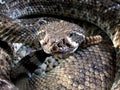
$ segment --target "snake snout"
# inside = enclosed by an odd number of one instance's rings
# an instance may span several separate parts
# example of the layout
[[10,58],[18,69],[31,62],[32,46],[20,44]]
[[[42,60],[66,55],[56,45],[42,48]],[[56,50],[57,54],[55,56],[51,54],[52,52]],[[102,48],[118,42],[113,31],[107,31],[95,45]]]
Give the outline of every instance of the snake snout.
[[41,40],[41,45],[43,49],[45,52],[50,54],[51,53],[67,53],[74,52],[78,46],[78,44],[77,46],[75,42],[74,42],[69,38],[64,38],[56,40],[54,39],[45,38],[42,42]]

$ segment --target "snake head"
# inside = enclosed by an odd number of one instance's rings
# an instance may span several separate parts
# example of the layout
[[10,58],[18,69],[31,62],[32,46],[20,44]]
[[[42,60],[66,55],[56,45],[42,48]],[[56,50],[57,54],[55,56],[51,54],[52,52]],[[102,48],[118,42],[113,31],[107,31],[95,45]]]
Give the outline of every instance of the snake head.
[[54,53],[73,53],[78,48],[79,44],[83,41],[85,37],[83,33],[83,30],[77,25],[72,23],[72,24],[68,22],[64,22],[66,21],[62,22],[55,22],[51,24],[46,25],[44,28],[46,31],[45,37],[40,41],[41,45],[41,46],[45,52],[49,54]]

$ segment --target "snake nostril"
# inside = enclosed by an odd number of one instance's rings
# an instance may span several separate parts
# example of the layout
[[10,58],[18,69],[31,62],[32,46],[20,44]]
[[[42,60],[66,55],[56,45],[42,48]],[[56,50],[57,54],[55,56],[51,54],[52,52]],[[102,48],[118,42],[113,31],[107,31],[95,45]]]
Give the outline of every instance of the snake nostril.
[[45,39],[43,42],[43,45],[46,45],[49,41],[49,39]]
[[58,45],[54,44],[51,50],[52,51],[57,51],[57,46]]
[[44,41],[42,45],[46,45],[48,43]]

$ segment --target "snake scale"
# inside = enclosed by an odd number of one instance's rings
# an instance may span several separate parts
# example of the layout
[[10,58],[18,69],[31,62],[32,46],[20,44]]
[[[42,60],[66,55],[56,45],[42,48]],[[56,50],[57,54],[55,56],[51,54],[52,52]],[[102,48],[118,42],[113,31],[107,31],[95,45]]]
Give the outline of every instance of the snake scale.
[[[6,9],[7,17],[2,17],[1,15],[1,33],[5,32],[3,33],[5,34],[0,37],[6,41],[14,42],[15,37],[11,38],[13,39],[8,40],[9,38],[10,31],[12,31],[11,35],[18,34],[18,36],[20,36],[17,41],[18,41],[32,45],[30,41],[36,41],[36,36],[34,39],[34,32],[20,26],[19,24],[7,19],[8,16],[13,18],[14,19],[39,17],[43,16],[60,18],[69,21],[71,21],[71,19],[85,21],[94,25],[106,33],[107,33],[109,37],[114,31],[114,29],[119,22],[120,18],[120,4],[119,0],[108,0],[110,1],[102,0],[85,0],[87,1],[81,0],[49,0],[51,1],[45,0],[25,0],[27,1],[21,0],[22,1],[17,0],[13,1],[11,0],[7,1],[5,0],[8,7],[10,7],[9,8],[8,12]],[[65,60],[58,66],[52,70],[45,76],[41,76],[33,74],[31,77],[27,76],[27,75],[22,78],[18,79],[15,85],[21,89],[26,90],[30,90],[34,89],[39,90],[97,90],[95,89],[102,90],[110,90],[111,87],[115,76],[115,55],[113,46],[106,43],[102,42],[101,43],[93,45],[88,46],[84,48],[77,47],[79,48],[73,53],[64,58]],[[4,38],[7,34],[8,38]],[[28,39],[23,39],[27,36]],[[13,25],[14,27],[11,26]]]

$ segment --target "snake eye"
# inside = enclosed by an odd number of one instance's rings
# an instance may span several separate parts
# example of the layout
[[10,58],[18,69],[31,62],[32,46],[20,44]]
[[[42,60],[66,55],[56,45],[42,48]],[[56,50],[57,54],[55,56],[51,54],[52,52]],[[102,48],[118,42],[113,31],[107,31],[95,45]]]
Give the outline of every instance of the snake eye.
[[69,33],[68,36],[71,40],[77,43],[79,43],[83,41],[84,39],[84,34],[80,32],[73,31]]
[[67,35],[70,37],[74,36],[74,34],[75,33],[71,32]]

